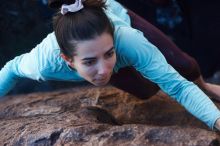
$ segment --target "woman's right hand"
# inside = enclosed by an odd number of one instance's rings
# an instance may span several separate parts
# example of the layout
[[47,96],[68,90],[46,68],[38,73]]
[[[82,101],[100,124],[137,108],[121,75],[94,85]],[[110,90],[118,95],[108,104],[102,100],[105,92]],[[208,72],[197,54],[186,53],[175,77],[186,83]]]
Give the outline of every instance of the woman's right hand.
[[219,132],[220,130],[220,118],[218,118],[215,123],[215,127]]

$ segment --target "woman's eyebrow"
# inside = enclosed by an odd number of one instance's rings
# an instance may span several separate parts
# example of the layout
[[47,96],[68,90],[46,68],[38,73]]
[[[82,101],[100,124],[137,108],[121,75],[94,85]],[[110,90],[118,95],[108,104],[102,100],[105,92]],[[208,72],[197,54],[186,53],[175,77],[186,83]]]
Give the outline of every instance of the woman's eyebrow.
[[[93,60],[97,58],[95,57],[89,57],[81,59],[84,61],[89,60]],[[114,46],[112,47],[108,50],[104,53],[106,54],[110,52],[114,49]]]
[[112,47],[107,51],[104,53],[106,54],[110,52],[114,49],[114,46]]
[[81,59],[84,61],[89,60],[95,60],[97,58],[95,57],[87,57],[89,58],[85,58]]

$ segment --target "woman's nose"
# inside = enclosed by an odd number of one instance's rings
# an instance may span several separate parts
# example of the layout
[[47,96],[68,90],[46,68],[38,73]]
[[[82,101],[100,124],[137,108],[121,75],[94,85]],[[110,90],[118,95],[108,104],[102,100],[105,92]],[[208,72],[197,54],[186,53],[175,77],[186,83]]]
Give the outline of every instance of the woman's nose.
[[107,63],[102,62],[102,63],[99,64],[98,71],[98,75],[107,75],[110,69],[107,64]]

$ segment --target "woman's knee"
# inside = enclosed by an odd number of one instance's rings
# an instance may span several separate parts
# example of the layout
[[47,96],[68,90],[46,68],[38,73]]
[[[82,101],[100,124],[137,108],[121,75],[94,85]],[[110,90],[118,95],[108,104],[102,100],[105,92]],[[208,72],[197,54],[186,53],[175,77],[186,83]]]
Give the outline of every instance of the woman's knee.
[[177,61],[173,64],[171,64],[182,76],[191,81],[192,81],[196,80],[200,75],[201,77],[201,74],[199,66],[196,60],[190,56],[185,53],[183,53],[183,57],[176,60]]

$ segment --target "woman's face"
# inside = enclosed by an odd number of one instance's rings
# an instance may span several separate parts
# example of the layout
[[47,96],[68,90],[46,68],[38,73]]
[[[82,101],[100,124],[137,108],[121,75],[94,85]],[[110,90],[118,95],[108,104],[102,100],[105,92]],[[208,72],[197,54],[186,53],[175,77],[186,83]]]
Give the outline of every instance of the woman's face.
[[75,51],[76,55],[74,57],[73,62],[69,65],[71,65],[71,67],[75,68],[80,75],[89,82],[97,86],[101,86],[106,84],[108,83],[110,79],[112,74],[113,68],[116,62],[116,57],[115,50],[113,44],[113,39],[111,35],[107,33],[103,33],[102,35],[98,36],[94,39],[86,41],[81,41],[77,42],[76,53]]

